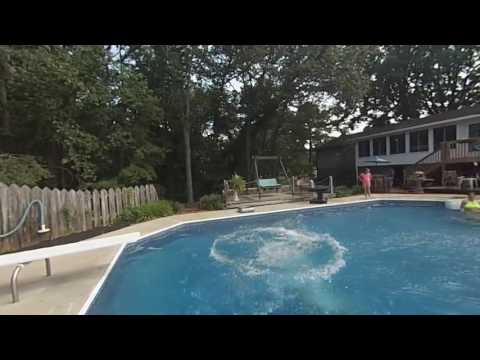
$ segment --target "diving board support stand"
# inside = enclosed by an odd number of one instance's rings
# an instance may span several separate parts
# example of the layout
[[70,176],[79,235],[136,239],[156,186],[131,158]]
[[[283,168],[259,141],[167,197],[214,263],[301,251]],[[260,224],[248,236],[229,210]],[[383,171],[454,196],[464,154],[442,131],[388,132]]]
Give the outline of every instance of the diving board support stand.
[[[23,263],[17,264],[12,273],[12,275],[10,281],[11,290],[12,298],[12,303],[16,303],[20,301],[18,292],[17,279],[21,270],[27,265],[31,263],[32,262],[25,262],[27,263]],[[51,270],[51,265],[50,258],[46,258],[45,260],[46,272],[46,276],[49,277],[52,275]]]
[[49,277],[51,276],[51,265],[50,258],[46,258],[45,260],[46,270],[46,276]]
[[15,303],[19,301],[19,298],[17,284],[17,279],[20,272],[24,267],[25,266],[22,262],[22,264],[17,264],[12,274],[10,282],[12,297],[12,303]]

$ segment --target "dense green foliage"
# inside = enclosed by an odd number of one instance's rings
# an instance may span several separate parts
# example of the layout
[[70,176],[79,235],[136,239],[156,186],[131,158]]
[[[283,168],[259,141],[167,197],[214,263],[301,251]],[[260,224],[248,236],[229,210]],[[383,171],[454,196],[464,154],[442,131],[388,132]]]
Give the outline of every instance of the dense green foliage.
[[210,195],[205,195],[200,198],[199,203],[199,208],[205,210],[220,210],[224,208],[224,201],[222,196],[218,194],[208,194]]
[[359,123],[375,126],[475,104],[480,101],[478,45],[385,45],[381,46],[307,45],[114,45],[0,45],[0,152],[33,156],[53,175],[47,179],[43,176],[20,180],[33,185],[47,180],[49,186],[90,188],[156,183],[166,190],[165,197],[190,202],[202,195],[221,191],[222,181],[236,172],[247,180],[252,180],[251,155],[281,155],[290,175],[305,175],[311,173],[314,147],[329,140],[334,129],[347,133]]
[[338,197],[344,197],[361,194],[363,193],[363,190],[361,186],[357,185],[351,187],[343,186],[339,186],[335,187],[335,196]]
[[480,100],[480,47],[476,45],[387,45],[379,47],[369,55],[367,71],[371,80],[369,89],[361,101],[346,108],[342,111],[338,119],[339,123],[344,123],[346,129],[361,121],[366,122],[372,126],[382,126],[389,123],[412,119],[478,104]]
[[174,209],[175,213],[181,213],[184,209],[185,208],[184,204],[181,203],[177,201],[173,201],[172,204],[172,205]]
[[162,217],[174,215],[178,211],[178,207],[170,201],[164,200],[154,202],[150,203],[137,207],[127,208],[122,211],[117,219],[117,223],[124,223],[129,224],[142,222],[151,220]]
[[8,185],[10,184],[25,185],[33,187],[34,186],[41,183],[50,177],[49,171],[35,160],[32,156],[24,155],[26,156],[16,156],[8,154],[0,155],[0,182]]

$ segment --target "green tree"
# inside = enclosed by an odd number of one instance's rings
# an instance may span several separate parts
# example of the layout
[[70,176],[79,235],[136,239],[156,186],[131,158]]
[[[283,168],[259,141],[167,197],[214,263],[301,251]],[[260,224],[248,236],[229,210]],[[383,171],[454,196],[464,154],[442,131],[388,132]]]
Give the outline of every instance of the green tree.
[[386,45],[378,47],[377,51],[368,59],[369,63],[368,70],[371,81],[371,88],[361,102],[345,109],[345,114],[351,114],[357,109],[357,115],[351,118],[352,123],[365,122],[372,126],[382,126],[388,123],[402,121],[443,112],[477,104],[480,99],[480,47],[476,45]]
[[7,96],[7,83],[10,79],[12,70],[10,63],[10,47],[5,45],[0,45],[0,135],[10,135],[10,117],[8,109]]

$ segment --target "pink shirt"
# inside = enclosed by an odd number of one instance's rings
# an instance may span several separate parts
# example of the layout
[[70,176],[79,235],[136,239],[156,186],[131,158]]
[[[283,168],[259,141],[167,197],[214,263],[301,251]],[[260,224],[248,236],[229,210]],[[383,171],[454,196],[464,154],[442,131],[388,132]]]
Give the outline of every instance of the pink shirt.
[[372,176],[371,173],[367,174],[366,173],[362,173],[359,177],[362,184],[365,185],[370,185],[371,183]]

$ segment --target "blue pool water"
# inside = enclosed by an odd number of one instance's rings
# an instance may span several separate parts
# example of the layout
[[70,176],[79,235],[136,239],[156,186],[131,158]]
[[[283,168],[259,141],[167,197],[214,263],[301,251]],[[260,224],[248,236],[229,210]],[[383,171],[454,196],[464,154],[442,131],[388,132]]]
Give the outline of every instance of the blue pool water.
[[89,310],[88,314],[480,314],[480,223],[459,212],[446,210],[441,203],[399,202],[382,202],[314,209],[191,224],[128,246],[120,257]]

